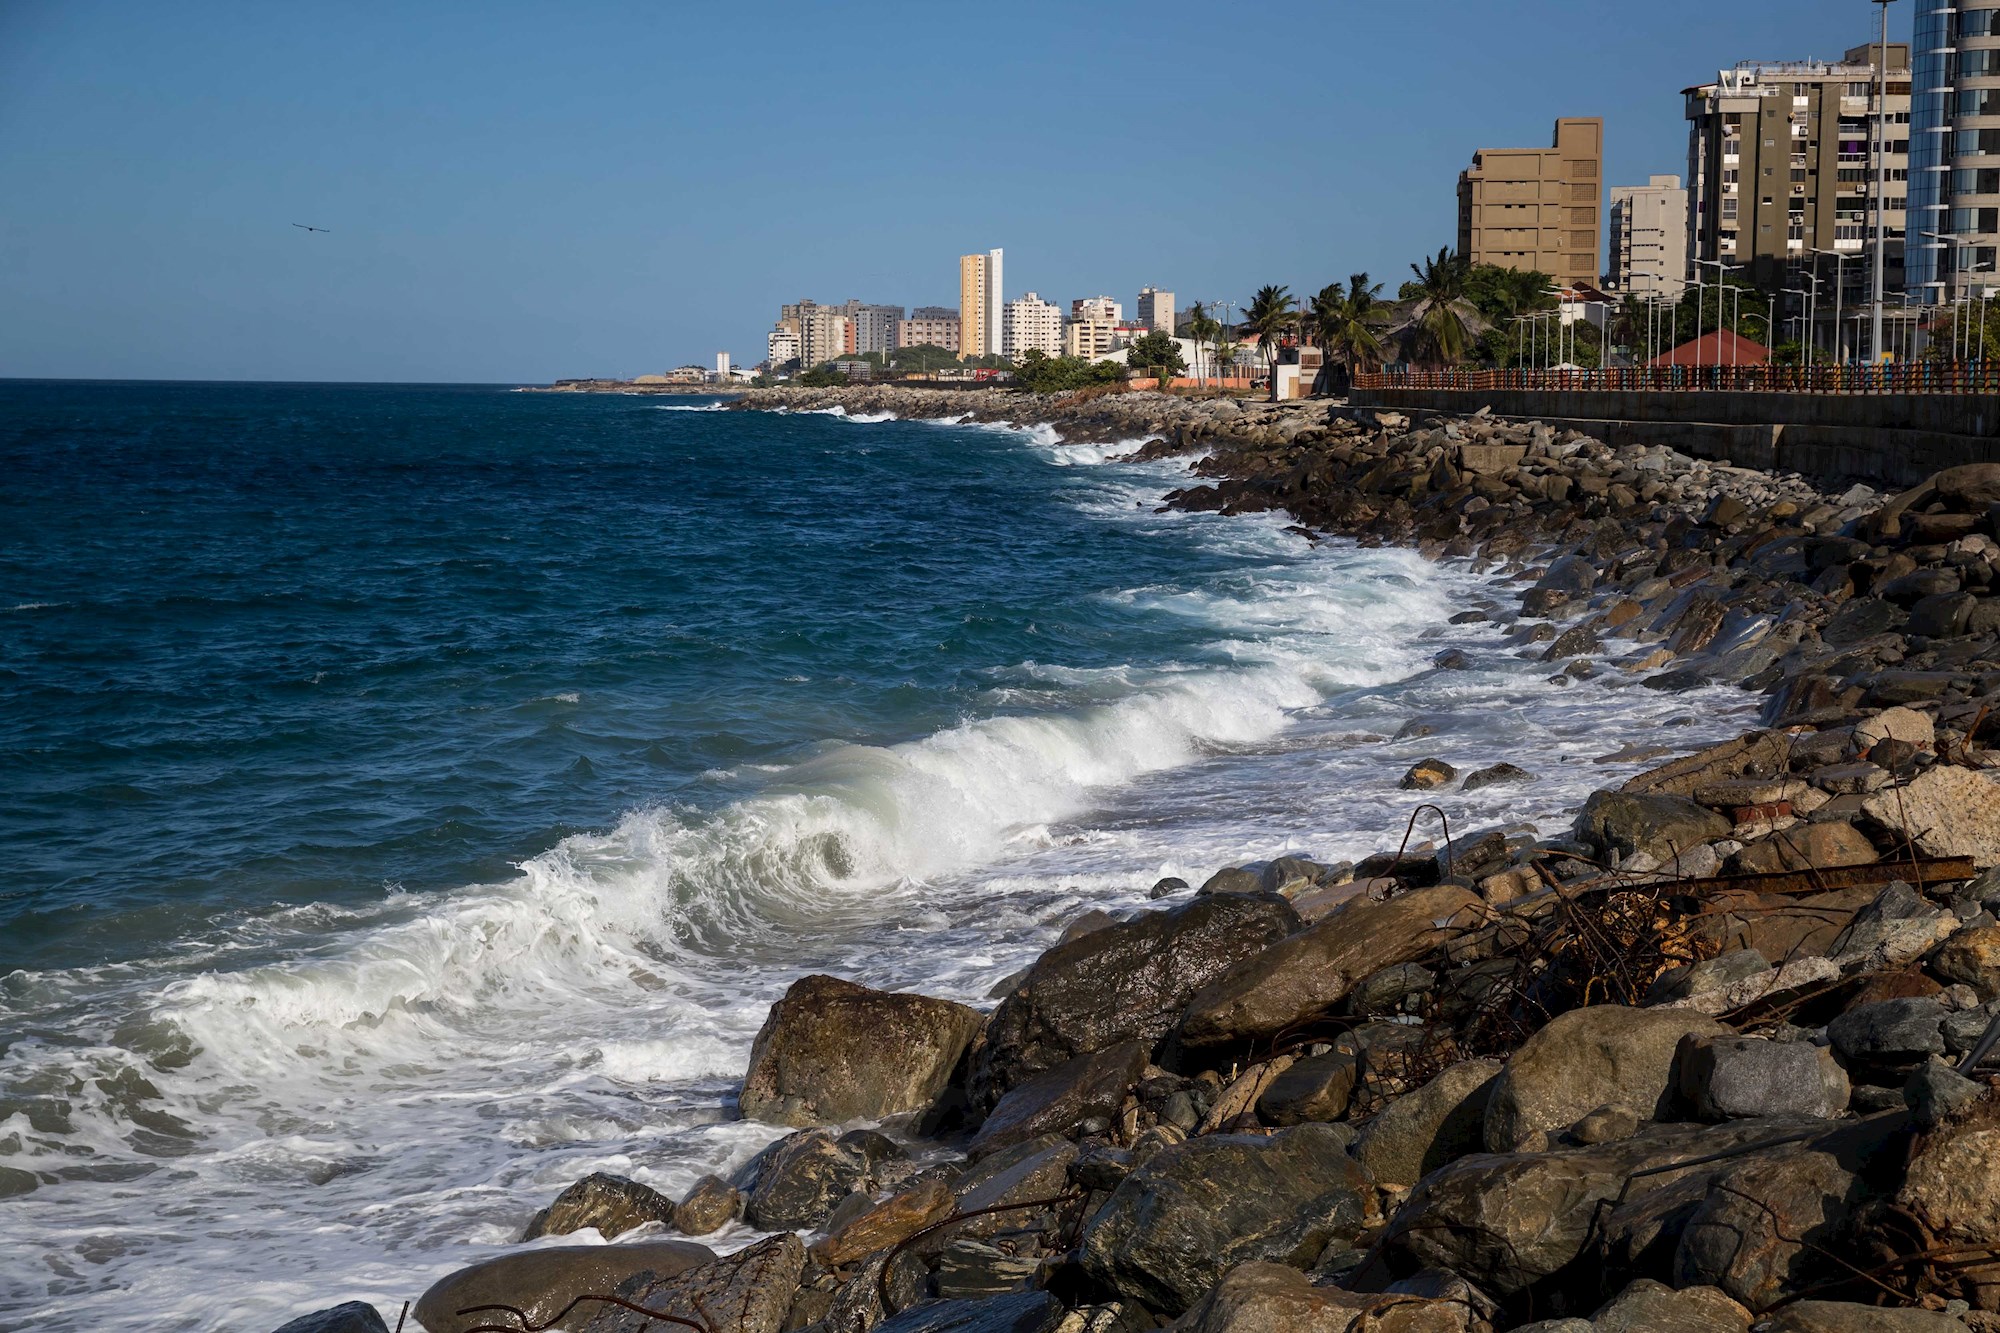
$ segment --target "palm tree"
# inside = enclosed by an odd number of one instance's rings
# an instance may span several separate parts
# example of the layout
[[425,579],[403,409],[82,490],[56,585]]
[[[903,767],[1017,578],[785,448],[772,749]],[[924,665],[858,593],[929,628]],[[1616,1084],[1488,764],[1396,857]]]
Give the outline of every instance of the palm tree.
[[1267,367],[1275,364],[1277,351],[1285,334],[1293,328],[1299,317],[1295,300],[1285,286],[1266,285],[1258,290],[1245,312],[1245,326],[1258,334],[1258,344],[1265,357]]
[[1218,321],[1208,314],[1202,302],[1194,302],[1189,309],[1186,324],[1188,335],[1196,350],[1198,374],[1202,373],[1201,364],[1201,351],[1217,334],[1221,327]]
[[1370,284],[1366,272],[1351,274],[1346,290],[1338,282],[1325,286],[1313,299],[1305,321],[1327,359],[1328,369],[1337,359],[1350,377],[1354,369],[1381,364],[1381,343],[1376,330],[1386,311],[1379,299],[1381,284]]
[[1446,247],[1420,265],[1410,265],[1415,278],[1415,300],[1402,331],[1411,342],[1414,361],[1451,365],[1463,359],[1473,338],[1485,321],[1466,297],[1466,281],[1470,266],[1466,260]]

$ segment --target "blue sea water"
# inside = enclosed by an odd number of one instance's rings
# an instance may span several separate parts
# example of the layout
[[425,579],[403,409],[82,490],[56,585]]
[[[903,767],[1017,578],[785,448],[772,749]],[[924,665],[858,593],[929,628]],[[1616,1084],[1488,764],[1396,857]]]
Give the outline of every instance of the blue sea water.
[[[749,1156],[773,1131],[732,1119],[732,1088],[768,1002],[812,969],[979,1002],[1086,906],[1134,907],[1156,879],[1289,852],[1352,857],[1391,841],[1417,800],[1393,779],[1429,752],[1463,765],[1536,755],[1544,781],[1453,800],[1459,822],[1544,821],[1616,770],[1589,761],[1690,709],[1615,679],[1562,690],[1480,627],[1442,630],[1446,615],[1494,594],[1469,572],[1287,533],[1282,519],[1156,513],[1181,466],[1113,462],[1132,442],[1061,444],[1046,430],[713,410],[703,401],[519,393],[492,387],[0,383],[0,1321],[49,1328],[257,1328],[350,1297],[394,1310],[438,1275],[511,1243],[532,1209],[588,1169],[629,1173],[671,1193]],[[1447,645],[1475,655],[1470,673],[1428,668]],[[1414,716],[1436,729],[1424,739],[1390,740]],[[1700,725],[1729,726],[1720,697]]]

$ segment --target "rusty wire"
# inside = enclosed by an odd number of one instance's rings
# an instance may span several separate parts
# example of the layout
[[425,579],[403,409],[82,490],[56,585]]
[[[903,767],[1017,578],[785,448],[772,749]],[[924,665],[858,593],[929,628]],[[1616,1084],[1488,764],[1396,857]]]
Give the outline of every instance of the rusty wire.
[[886,1319],[896,1313],[889,1294],[889,1279],[895,1260],[910,1246],[926,1236],[948,1227],[977,1217],[1012,1211],[1057,1206],[1087,1198],[1087,1191],[1072,1189],[1060,1195],[1009,1204],[1002,1204],[956,1213],[921,1227],[889,1248],[882,1260],[876,1278],[877,1298]]
[[1444,865],[1444,878],[1450,878],[1453,872],[1455,856],[1447,816],[1443,809],[1436,804],[1425,803],[1417,806],[1412,810],[1405,832],[1394,859],[1391,873],[1401,866],[1404,852],[1412,835],[1417,817],[1426,810],[1432,811],[1437,817],[1443,830],[1446,844],[1446,857]]

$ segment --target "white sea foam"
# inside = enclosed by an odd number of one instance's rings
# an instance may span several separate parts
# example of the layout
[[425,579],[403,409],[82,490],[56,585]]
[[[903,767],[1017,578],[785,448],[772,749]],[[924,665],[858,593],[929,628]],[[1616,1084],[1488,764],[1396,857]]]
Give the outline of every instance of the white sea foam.
[[[1691,703],[1612,680],[1558,689],[1476,625],[1422,638],[1482,585],[1398,551],[1307,550],[1276,514],[1236,518],[1151,512],[1176,465],[1108,465],[1068,479],[1073,502],[1107,522],[1229,556],[1230,574],[1127,588],[1113,600],[1198,627],[1207,646],[1192,660],[1089,668],[1028,661],[992,670],[987,715],[898,746],[833,745],[792,766],[738,765],[730,780],[760,779],[758,793],[719,810],[639,809],[605,832],[571,837],[506,880],[441,896],[390,895],[374,910],[299,908],[246,922],[153,963],[4,979],[0,1016],[67,1028],[69,1040],[27,1036],[0,1055],[12,1082],[63,1090],[61,1130],[17,1110],[0,1122],[1,1166],[36,1171],[151,1171],[134,1181],[68,1179],[7,1202],[25,1240],[0,1259],[0,1321],[34,1312],[43,1328],[266,1326],[339,1299],[371,1299],[391,1314],[433,1278],[510,1243],[531,1211],[584,1171],[618,1169],[672,1194],[749,1156],[776,1131],[730,1119],[728,1100],[768,1003],[798,974],[816,969],[978,1002],[1086,906],[1136,907],[1162,875],[1198,881],[1219,866],[1293,851],[1336,858],[1373,851],[1423,797],[1394,787],[1402,768],[1433,751],[1464,765],[1528,757],[1542,781],[1454,800],[1455,831],[1502,819],[1545,820],[1618,770],[1594,764],[1612,731],[1665,726]],[[1066,446],[1044,427],[1016,435],[1053,465],[1079,467],[1126,454],[1132,445]],[[1425,658],[1447,644],[1473,654],[1473,671],[1429,672]],[[1383,741],[1419,713],[1439,727],[1425,739]],[[143,1205],[172,1221],[135,1232],[129,1219]],[[1700,706],[1743,708],[1741,693],[1713,691]]]
[[720,401],[700,404],[653,404],[655,410],[674,412],[719,412],[728,410],[728,404]]

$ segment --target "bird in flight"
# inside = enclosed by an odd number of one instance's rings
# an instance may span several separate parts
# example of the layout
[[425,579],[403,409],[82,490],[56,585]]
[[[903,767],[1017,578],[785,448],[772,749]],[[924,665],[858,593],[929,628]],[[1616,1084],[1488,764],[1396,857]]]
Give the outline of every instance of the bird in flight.
[[294,222],[292,226],[312,232],[330,233],[330,229],[316,227]]

